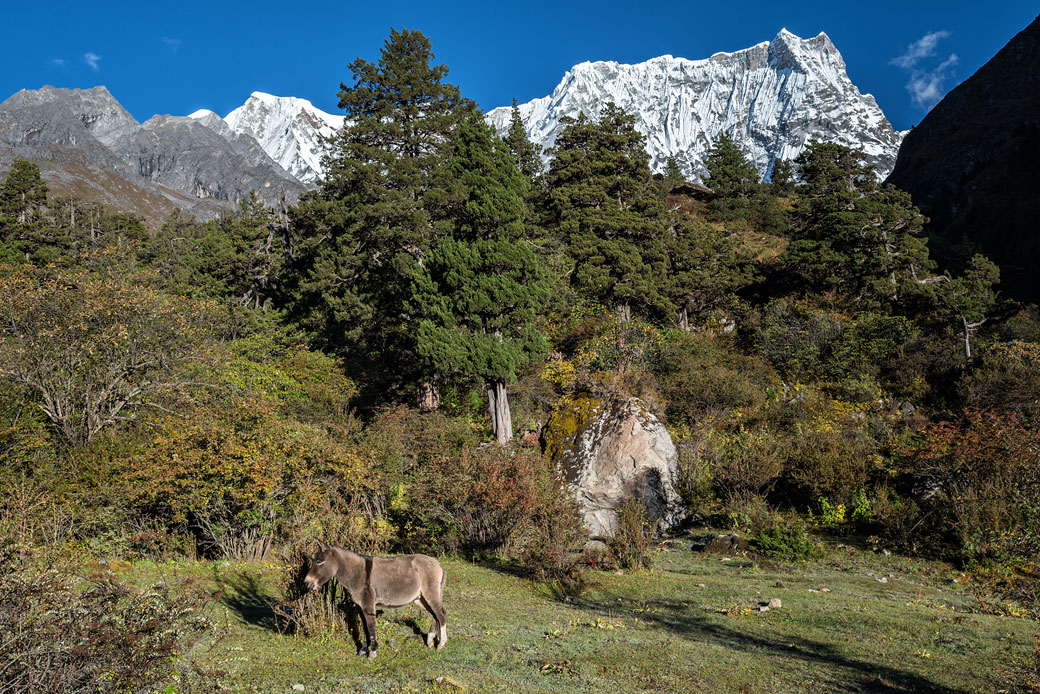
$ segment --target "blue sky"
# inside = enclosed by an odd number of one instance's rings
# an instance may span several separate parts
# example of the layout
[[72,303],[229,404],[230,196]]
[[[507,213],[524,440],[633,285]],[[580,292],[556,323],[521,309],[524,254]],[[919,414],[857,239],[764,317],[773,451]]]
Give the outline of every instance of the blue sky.
[[437,59],[452,68],[449,78],[486,109],[549,94],[569,67],[586,59],[637,62],[665,53],[694,59],[747,47],[772,38],[782,26],[805,38],[825,30],[844,55],[852,80],[863,91],[873,94],[897,129],[917,123],[940,96],[978,69],[1040,12],[1035,0],[916,2],[733,2],[577,2],[447,3],[425,2],[255,2],[189,1],[176,3],[28,1],[0,0],[0,101],[20,89],[46,85],[81,88],[104,84],[139,121],[157,113],[186,114],[205,107],[224,115],[256,90],[308,98],[325,111],[336,112],[338,83],[351,80],[348,63],[358,55],[374,61],[391,27],[418,29],[430,37]]

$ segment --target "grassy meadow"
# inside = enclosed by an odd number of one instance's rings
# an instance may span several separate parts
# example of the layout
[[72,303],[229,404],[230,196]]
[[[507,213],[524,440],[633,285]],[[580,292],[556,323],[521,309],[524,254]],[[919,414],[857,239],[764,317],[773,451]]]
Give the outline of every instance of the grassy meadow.
[[[582,598],[570,601],[504,567],[446,558],[449,640],[443,651],[425,649],[418,634],[429,625],[427,614],[418,606],[386,611],[378,620],[380,651],[374,662],[355,655],[357,643],[349,632],[309,638],[280,633],[272,605],[283,566],[223,562],[114,564],[122,579],[142,584],[174,578],[200,578],[214,595],[209,614],[212,627],[175,666],[184,676],[167,691],[236,691],[379,692],[465,691],[472,692],[980,692],[1017,691],[1033,652],[1035,624],[1007,609],[982,611],[963,574],[945,565],[844,547],[830,550],[824,560],[793,564],[690,552],[688,541],[658,549],[657,567],[650,573],[594,572],[594,585]],[[762,612],[758,609],[770,599],[780,598],[783,607]]]

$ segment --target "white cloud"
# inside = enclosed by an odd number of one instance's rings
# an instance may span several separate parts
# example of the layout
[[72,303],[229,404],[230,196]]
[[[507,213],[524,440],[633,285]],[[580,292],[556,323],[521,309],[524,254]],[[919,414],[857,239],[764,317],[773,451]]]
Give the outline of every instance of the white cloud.
[[84,61],[90,66],[92,70],[97,71],[99,70],[99,62],[101,58],[100,56],[92,52],[86,52],[83,57]]
[[54,67],[61,68],[66,68],[67,64],[66,60],[62,58],[52,58],[51,63]]
[[944,30],[934,32],[930,32],[917,41],[909,45],[906,52],[902,55],[892,59],[889,63],[907,69],[913,69],[919,61],[930,56],[934,55],[937,45],[940,40],[949,36],[951,32]]
[[181,39],[163,36],[159,39],[171,52],[176,53],[181,45]]
[[932,59],[936,54],[939,42],[950,35],[949,31],[941,30],[928,33],[918,40],[909,45],[905,53],[889,61],[891,65],[897,66],[909,72],[909,78],[906,87],[911,96],[912,104],[924,110],[929,110],[941,100],[947,91],[945,84],[952,76],[959,59],[956,54],[952,54],[936,66]]

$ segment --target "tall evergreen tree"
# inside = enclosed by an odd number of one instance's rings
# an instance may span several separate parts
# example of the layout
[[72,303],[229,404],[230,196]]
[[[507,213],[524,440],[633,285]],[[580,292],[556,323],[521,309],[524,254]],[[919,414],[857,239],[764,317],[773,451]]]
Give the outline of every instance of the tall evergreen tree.
[[428,39],[418,31],[392,30],[376,64],[358,58],[351,65],[355,84],[341,85],[340,104],[349,125],[334,140],[319,191],[303,198],[293,212],[296,277],[294,308],[301,325],[311,331],[320,347],[351,355],[351,362],[365,371],[382,392],[420,387],[420,403],[427,408],[436,408],[439,398],[434,376],[413,358],[424,306],[412,296],[415,280],[436,239],[434,226],[425,202],[433,173],[450,152],[452,132],[463,115],[474,107],[453,84],[442,82],[449,68],[431,63],[434,57]]
[[737,252],[737,244],[732,235],[704,222],[682,221],[673,227],[668,246],[670,265],[664,291],[676,308],[678,325],[681,330],[690,330],[693,321],[706,318],[712,311],[732,306],[736,300],[735,292],[753,281],[749,263],[742,261]]
[[438,226],[443,229],[423,266],[414,299],[424,304],[426,317],[420,323],[417,349],[445,382],[460,377],[486,383],[492,427],[497,441],[504,445],[513,435],[506,384],[515,381],[517,370],[546,348],[545,338],[534,325],[538,311],[549,297],[550,285],[538,259],[524,237],[525,193],[526,183],[504,143],[498,139],[479,113],[472,113],[458,129],[452,159],[439,176],[441,194]]
[[68,250],[64,247],[56,249],[46,214],[48,188],[41,176],[37,164],[24,159],[16,159],[0,186],[0,256],[23,261],[36,261],[49,262]]
[[774,162],[771,174],[771,191],[774,196],[779,197],[790,195],[794,192],[795,184],[795,170],[793,165],[790,160],[777,158]]
[[515,97],[512,106],[510,125],[506,135],[503,139],[519,170],[530,183],[534,183],[543,170],[541,158],[541,148],[531,142],[527,136],[525,127]]
[[800,173],[804,184],[799,190],[796,236],[781,258],[801,279],[806,290],[835,290],[862,307],[883,305],[892,306],[927,277],[931,269],[926,242],[921,235],[924,219],[907,194],[891,186],[880,186],[871,167],[862,164],[862,153],[837,144],[813,142],[799,157]]
[[727,221],[745,217],[751,208],[753,199],[758,191],[759,178],[758,171],[746,156],[727,134],[722,134],[709,150],[705,158],[708,174],[703,183],[714,191],[715,196],[709,205],[709,216],[720,221]]
[[634,310],[657,317],[671,311],[671,304],[661,292],[657,280],[667,272],[666,230],[663,205],[657,188],[653,183],[643,139],[634,126],[634,118],[609,102],[605,107],[598,122],[591,122],[583,114],[576,120],[570,119],[558,137],[547,177],[546,215],[550,226],[565,239],[574,265],[570,283],[583,295],[615,309],[624,320],[630,318]]

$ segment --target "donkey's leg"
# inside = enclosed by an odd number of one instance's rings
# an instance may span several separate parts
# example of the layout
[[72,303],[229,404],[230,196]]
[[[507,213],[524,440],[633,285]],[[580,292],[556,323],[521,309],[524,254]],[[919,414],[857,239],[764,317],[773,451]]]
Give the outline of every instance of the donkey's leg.
[[427,646],[431,646],[435,631],[438,633],[437,649],[443,648],[447,640],[446,628],[447,620],[446,610],[441,599],[439,591],[434,595],[422,597],[424,605],[433,617],[433,621],[431,625],[431,630],[427,637]]
[[371,608],[365,608],[363,616],[366,633],[367,658],[373,659],[377,656],[378,646],[376,627],[376,616],[374,606]]
[[439,624],[436,612],[424,596],[420,596],[418,601],[430,613],[431,619],[431,625],[429,630],[425,637],[425,643],[428,648],[433,648],[435,638],[439,629]]

